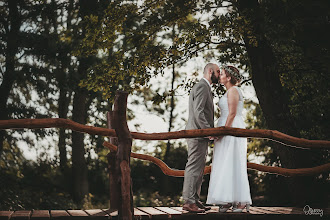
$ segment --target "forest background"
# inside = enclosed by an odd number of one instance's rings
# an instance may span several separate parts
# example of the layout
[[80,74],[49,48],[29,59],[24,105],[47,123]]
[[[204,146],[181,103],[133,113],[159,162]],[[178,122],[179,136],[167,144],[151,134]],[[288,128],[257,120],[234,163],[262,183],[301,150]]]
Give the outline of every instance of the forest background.
[[[241,84],[245,91],[255,90],[257,99],[249,98],[245,102],[247,128],[273,129],[297,137],[319,140],[330,140],[330,96],[329,92],[330,66],[330,2],[319,0],[258,0],[186,0],[133,1],[99,0],[0,0],[0,8],[0,71],[0,119],[39,118],[65,118],[83,124],[106,128],[106,112],[111,109],[115,91],[119,89],[130,92],[128,110],[129,129],[143,132],[143,123],[154,124],[155,129],[165,125],[167,131],[184,130],[187,114],[184,100],[192,86],[201,76],[203,65],[211,61],[220,65],[229,64],[236,65],[247,79]],[[105,137],[87,135],[62,129],[38,129],[34,130],[0,130],[0,210],[102,208],[109,207],[109,184],[106,155],[109,151],[102,146]],[[306,177],[287,177],[248,170],[253,205],[278,206],[297,206],[328,207],[330,198],[329,191],[330,181],[329,173]],[[138,160],[131,160],[134,206],[176,206],[182,204],[181,196],[183,179],[165,176],[154,164]],[[292,168],[312,167],[330,162],[330,156],[328,150],[303,150],[260,139],[248,139],[248,161],[255,161],[265,165]],[[184,169],[187,153],[185,140],[152,142],[134,141],[132,151],[149,154],[165,161],[171,168]],[[215,103],[225,91],[223,87],[214,87]],[[37,154],[35,159],[26,158],[21,149],[29,149]],[[206,196],[209,176],[206,174],[202,189],[202,201]],[[208,164],[211,164],[212,146],[209,151]]]

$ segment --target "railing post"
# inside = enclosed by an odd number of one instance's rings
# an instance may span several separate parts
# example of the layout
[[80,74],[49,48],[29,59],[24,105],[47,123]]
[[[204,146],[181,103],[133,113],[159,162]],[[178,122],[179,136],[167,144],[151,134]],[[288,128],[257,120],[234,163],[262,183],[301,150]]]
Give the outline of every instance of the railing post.
[[110,116],[111,125],[116,132],[118,139],[118,148],[116,156],[116,161],[115,168],[118,180],[120,185],[118,215],[119,219],[130,220],[134,218],[133,197],[131,181],[130,162],[130,158],[132,142],[132,137],[130,132],[128,128],[126,116],[127,106],[127,101],[128,93],[121,91],[117,91],[114,103],[114,108],[113,112]]
[[[109,180],[109,184],[110,192],[109,190],[110,196],[110,209],[113,210],[118,210],[120,205],[119,206],[120,196],[120,190],[119,177],[117,173],[116,172],[116,152],[112,151],[110,151],[107,155],[108,164]],[[112,108],[111,106],[111,110],[107,113],[107,126],[109,129],[113,129],[113,125],[112,127],[113,122],[110,118],[114,118],[109,115],[113,114]],[[109,137],[109,142],[114,145],[118,146],[118,141],[117,137]]]

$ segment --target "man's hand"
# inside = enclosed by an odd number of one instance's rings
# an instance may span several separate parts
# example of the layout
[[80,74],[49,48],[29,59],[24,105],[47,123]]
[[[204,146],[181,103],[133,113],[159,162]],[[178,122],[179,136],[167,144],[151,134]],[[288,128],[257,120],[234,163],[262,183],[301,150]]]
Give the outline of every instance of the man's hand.
[[207,136],[208,139],[212,141],[212,140],[217,141],[221,139],[223,137],[221,136],[214,136],[216,137],[212,136]]

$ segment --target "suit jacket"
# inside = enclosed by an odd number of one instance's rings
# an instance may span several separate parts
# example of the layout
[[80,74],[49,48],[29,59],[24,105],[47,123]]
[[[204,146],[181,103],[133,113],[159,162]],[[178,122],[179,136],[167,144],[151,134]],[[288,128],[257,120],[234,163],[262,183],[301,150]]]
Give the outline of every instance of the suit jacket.
[[210,86],[208,84],[203,78],[196,84],[195,84],[191,91],[189,98],[189,114],[188,121],[186,127],[187,130],[196,129],[214,128],[214,109],[213,98]]

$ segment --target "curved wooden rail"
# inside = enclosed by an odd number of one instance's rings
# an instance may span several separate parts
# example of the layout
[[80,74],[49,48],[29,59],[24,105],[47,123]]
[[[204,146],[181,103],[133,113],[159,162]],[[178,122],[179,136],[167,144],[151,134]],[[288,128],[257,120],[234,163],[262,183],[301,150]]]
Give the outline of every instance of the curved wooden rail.
[[268,139],[290,146],[294,147],[309,148],[323,148],[330,149],[330,141],[320,140],[311,140],[300,138],[294,137],[274,130],[256,129],[251,130],[249,129],[245,129],[226,127],[219,127],[215,128],[204,129],[192,130],[184,130],[172,132],[154,133],[140,133],[132,132],[133,138],[144,140],[165,140],[169,139],[190,138],[200,137],[229,135],[239,137],[248,137]]
[[[315,175],[326,172],[330,172],[330,163],[315,167],[311,168],[291,169],[276,167],[266,166],[248,162],[247,165],[248,169],[251,169],[269,173],[276,174],[284,176],[310,176]],[[131,152],[131,157],[139,159],[146,160],[152,162],[158,166],[162,171],[165,175],[177,177],[184,177],[184,170],[175,170],[170,168],[161,160],[152,156],[148,155],[140,154]],[[108,142],[104,142],[103,145],[112,151],[117,151],[117,146],[114,145]],[[204,175],[211,173],[211,166],[206,166],[204,170]]]
[[[143,140],[161,140],[185,138],[189,138],[213,136],[217,136],[230,135],[240,137],[249,137],[270,139],[289,146],[305,148],[317,148],[330,149],[330,141],[320,140],[309,140],[290,136],[280,132],[272,130],[254,129],[254,130],[234,128],[224,127],[194,130],[183,130],[174,132],[152,133],[145,133],[131,132],[133,138]],[[116,137],[117,135],[114,129],[109,129],[90,126],[83,125],[72,121],[68,119],[55,118],[47,119],[22,119],[0,120],[0,129],[4,129],[43,128],[67,128],[75,131],[87,133],[93,135],[99,135],[112,137]]]
[[64,128],[73,130],[78,132],[87,133],[93,135],[100,135],[104,136],[117,137],[116,133],[114,129],[110,129],[90,126],[84,125],[81,124],[68,119],[58,118],[45,118],[43,119],[16,119],[4,120],[0,120],[0,129],[22,129],[27,128],[31,129],[50,128]]

